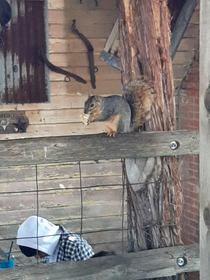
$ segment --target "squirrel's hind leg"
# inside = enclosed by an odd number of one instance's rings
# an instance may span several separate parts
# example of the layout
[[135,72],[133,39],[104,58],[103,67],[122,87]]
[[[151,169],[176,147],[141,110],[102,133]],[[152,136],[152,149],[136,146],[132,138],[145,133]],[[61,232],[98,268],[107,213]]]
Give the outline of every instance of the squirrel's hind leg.
[[107,131],[107,135],[111,137],[111,136],[115,136],[117,132],[118,124],[120,117],[120,115],[115,115],[111,117],[110,118],[110,119],[104,122],[104,129],[106,133]]

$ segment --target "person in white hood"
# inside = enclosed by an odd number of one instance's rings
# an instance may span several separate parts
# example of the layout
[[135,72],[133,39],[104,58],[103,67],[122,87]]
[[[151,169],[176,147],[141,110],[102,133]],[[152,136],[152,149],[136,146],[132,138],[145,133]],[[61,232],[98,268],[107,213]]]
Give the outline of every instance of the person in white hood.
[[72,261],[85,260],[91,258],[94,254],[92,247],[88,244],[86,240],[75,234],[66,230],[65,228],[60,225],[56,225],[43,218],[36,216],[30,216],[22,223],[18,230],[17,237],[17,243],[19,246],[21,251],[24,255],[28,257],[33,257],[40,258],[43,263],[63,261],[72,260]]

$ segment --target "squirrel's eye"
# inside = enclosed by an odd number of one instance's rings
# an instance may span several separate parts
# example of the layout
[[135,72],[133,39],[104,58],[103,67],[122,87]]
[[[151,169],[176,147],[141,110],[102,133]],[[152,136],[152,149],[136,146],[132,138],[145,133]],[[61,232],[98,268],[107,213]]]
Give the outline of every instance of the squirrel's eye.
[[94,103],[91,103],[90,107],[93,108],[94,107]]

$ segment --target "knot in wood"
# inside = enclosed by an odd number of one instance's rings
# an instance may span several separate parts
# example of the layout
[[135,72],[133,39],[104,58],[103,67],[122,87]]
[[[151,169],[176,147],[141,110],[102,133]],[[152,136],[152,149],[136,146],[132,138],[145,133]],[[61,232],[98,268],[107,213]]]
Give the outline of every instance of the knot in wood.
[[206,90],[204,98],[204,102],[206,110],[210,113],[210,84],[209,86]]
[[207,227],[210,228],[210,208],[206,207],[204,210],[203,215],[204,221]]

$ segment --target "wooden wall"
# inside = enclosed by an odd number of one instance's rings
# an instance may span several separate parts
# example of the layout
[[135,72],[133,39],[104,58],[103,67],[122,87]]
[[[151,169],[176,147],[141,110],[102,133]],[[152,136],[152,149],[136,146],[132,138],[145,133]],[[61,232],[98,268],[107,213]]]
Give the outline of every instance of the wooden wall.
[[[80,184],[80,176],[79,167],[78,163],[37,166],[38,176],[36,177],[36,166],[5,167],[0,169],[0,209],[1,213],[0,218],[0,227],[1,239],[15,238],[18,227],[28,216],[37,214],[55,223],[60,223],[73,232],[80,234],[81,230],[81,215],[82,217],[82,235],[93,247],[96,252],[102,249],[109,249],[114,250],[118,253],[122,251],[122,220],[126,228],[126,214],[123,221],[122,207],[123,193],[121,167],[121,161],[97,162],[81,162],[81,187]],[[17,245],[15,244],[13,251],[19,263],[23,260],[29,262],[31,259],[26,260],[19,252]],[[10,246],[11,240],[0,240],[0,248],[4,251],[8,251]],[[126,212],[126,201],[123,208]],[[124,242],[126,237],[126,233],[124,233]],[[38,213],[37,210],[37,199],[38,201]],[[37,197],[37,188],[39,192]],[[124,245],[126,252],[126,243]]]
[[[7,139],[15,139],[48,136],[54,136],[82,134],[93,134],[102,132],[100,123],[84,126],[80,120],[80,115],[83,111],[83,105],[89,93],[94,93],[104,95],[121,94],[120,72],[98,59],[117,18],[117,0],[99,0],[97,7],[94,0],[83,0],[81,5],[79,0],[48,0],[49,32],[49,58],[51,62],[59,66],[83,77],[89,82],[85,85],[74,81],[64,82],[64,76],[50,72],[50,90],[51,102],[44,104],[24,104],[0,106],[0,111],[25,110],[29,120],[29,126],[25,134],[0,134],[0,140]],[[93,247],[96,252],[101,249],[114,249],[120,254],[122,250],[122,184],[121,161],[104,162],[85,162],[81,163],[83,193],[83,235]],[[67,229],[80,233],[81,217],[81,198],[79,169],[78,164],[66,164],[38,166],[39,210],[38,214],[56,223],[62,223]],[[15,238],[19,224],[27,217],[37,214],[36,175],[35,166],[6,167],[0,169],[0,239]],[[86,50],[82,41],[73,34],[70,29],[73,19],[76,19],[76,25],[79,31],[89,39],[95,50],[95,63],[99,70],[96,74],[96,90],[92,89],[88,72],[88,61],[86,55]],[[174,59],[175,68],[173,72],[179,74],[187,55],[180,52]],[[16,245],[13,248],[18,264],[33,262],[33,259],[27,259],[20,254]],[[5,251],[9,251],[10,240],[0,241],[0,248]],[[124,231],[124,247],[126,251],[126,231]],[[182,78],[178,77],[174,79],[180,83]],[[126,214],[124,220],[124,227],[126,227]]]
[[[80,119],[80,115],[83,111],[84,103],[90,93],[103,95],[120,94],[121,90],[120,72],[98,59],[117,18],[117,0],[99,0],[97,7],[94,0],[83,0],[81,5],[79,0],[48,0],[49,34],[49,60],[54,64],[81,76],[87,80],[88,84],[82,84],[72,80],[68,83],[64,82],[64,76],[50,72],[50,90],[51,102],[44,104],[30,104],[6,105],[0,106],[0,111],[25,110],[30,123],[25,134],[0,134],[0,140],[7,139],[16,139],[47,136],[56,136],[82,134],[94,134],[102,131],[100,123],[89,126],[83,125]],[[86,162],[81,163],[83,195],[83,236],[93,247],[96,252],[101,249],[113,249],[120,253],[122,249],[122,178],[120,161],[113,162]],[[39,209],[38,214],[56,223],[61,223],[68,229],[74,232],[80,233],[81,219],[81,200],[79,166],[75,164],[66,164],[38,166]],[[35,166],[5,167],[0,169],[0,239],[15,238],[18,227],[28,216],[37,214],[36,174]],[[76,26],[90,41],[94,48],[95,65],[100,69],[96,75],[96,90],[92,89],[89,76],[88,68],[87,51],[82,41],[71,32],[72,19],[76,19]],[[26,263],[34,261],[24,257],[19,252],[15,242],[13,249],[18,263]],[[4,251],[8,251],[11,241],[0,241],[0,248]]]
[[[82,84],[72,80],[69,82],[64,82],[64,76],[53,72],[50,73],[50,92],[51,102],[44,104],[28,104],[8,105],[0,106],[0,111],[19,110],[25,110],[29,120],[29,126],[26,133],[22,134],[0,134],[0,139],[18,139],[22,137],[34,137],[83,134],[92,134],[102,132],[101,124],[96,123],[86,127],[80,120],[80,116],[83,111],[84,103],[90,93],[103,95],[120,94],[121,90],[120,72],[99,59],[100,54],[113,27],[117,17],[117,0],[104,0],[98,1],[97,7],[94,0],[83,0],[81,5],[79,0],[48,0],[49,34],[49,58],[52,63],[78,75],[87,80],[88,84]],[[76,28],[89,39],[94,48],[94,54],[95,64],[99,70],[96,74],[96,90],[92,89],[90,82],[88,67],[87,50],[83,43],[71,30],[72,20],[76,18]]]

